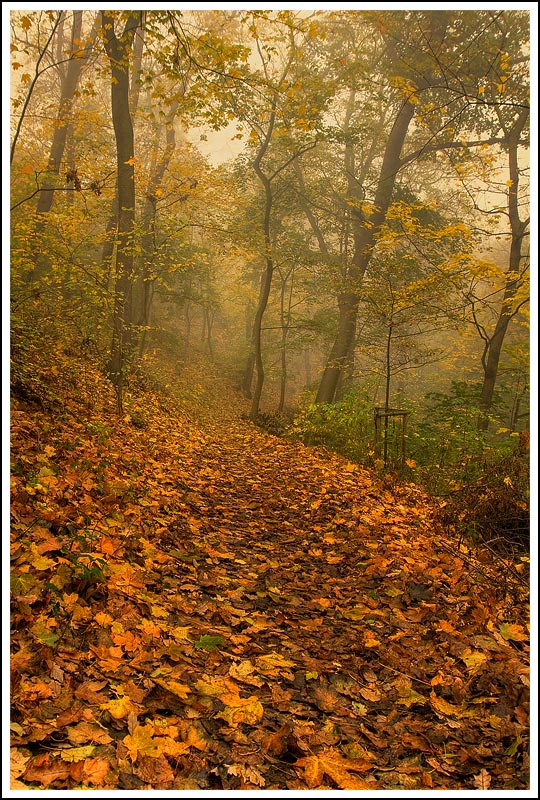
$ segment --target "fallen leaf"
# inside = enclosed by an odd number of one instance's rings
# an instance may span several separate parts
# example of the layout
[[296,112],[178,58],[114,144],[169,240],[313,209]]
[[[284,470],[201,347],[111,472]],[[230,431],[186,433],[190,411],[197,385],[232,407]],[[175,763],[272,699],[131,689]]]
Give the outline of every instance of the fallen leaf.
[[488,772],[483,768],[480,773],[474,776],[474,782],[475,788],[482,790],[488,790],[490,786],[491,782],[491,777]]
[[174,680],[169,680],[158,678],[153,678],[154,682],[178,697],[183,700],[187,698],[191,692],[190,686],[186,685]]
[[162,751],[162,746],[161,741],[153,736],[153,726],[149,725],[137,725],[132,734],[128,734],[122,741],[127,749],[132,762],[136,761],[139,755],[156,757],[160,755]]
[[115,720],[126,719],[130,712],[139,712],[139,707],[134,704],[128,696],[123,696],[100,704],[101,709],[108,712]]
[[529,637],[522,625],[515,624],[504,623],[499,626],[500,635],[506,640],[517,641],[527,641]]
[[215,716],[219,718],[224,719],[230,726],[235,727],[241,723],[252,725],[256,725],[262,720],[264,712],[263,707],[257,697],[251,697],[242,699],[242,703],[234,706],[229,706]]
[[89,758],[95,750],[95,745],[88,745],[83,747],[62,749],[59,754],[62,760],[70,762],[75,762],[82,761]]

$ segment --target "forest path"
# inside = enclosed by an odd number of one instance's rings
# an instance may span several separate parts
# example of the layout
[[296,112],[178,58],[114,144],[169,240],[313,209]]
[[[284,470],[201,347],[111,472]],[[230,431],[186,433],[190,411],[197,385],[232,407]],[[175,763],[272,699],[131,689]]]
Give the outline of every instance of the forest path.
[[524,788],[527,782],[526,633],[521,623],[526,606],[505,602],[496,585],[503,577],[495,563],[470,568],[471,557],[434,526],[432,503],[412,484],[384,489],[371,474],[342,458],[270,436],[235,416],[232,398],[198,394],[206,410],[197,416],[196,404],[175,401],[182,388],[171,385],[168,398],[147,390],[132,398],[123,421],[114,415],[113,401],[90,371],[60,412],[14,407],[13,578],[15,582],[13,720],[21,786],[140,789],[427,789]]

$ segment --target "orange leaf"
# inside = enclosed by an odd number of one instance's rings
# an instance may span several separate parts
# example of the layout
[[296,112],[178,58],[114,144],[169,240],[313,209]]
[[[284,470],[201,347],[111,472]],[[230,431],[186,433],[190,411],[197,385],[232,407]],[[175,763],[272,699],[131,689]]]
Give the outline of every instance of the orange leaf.
[[432,691],[430,698],[430,703],[432,707],[438,714],[442,714],[445,716],[453,716],[459,718],[463,716],[464,709],[463,706],[457,706],[447,702],[443,698],[439,697]]
[[86,722],[81,722],[74,726],[67,728],[68,738],[71,744],[82,744],[88,742],[93,742],[99,744],[109,744],[112,740],[108,733],[99,725]]
[[365,699],[370,701],[377,702],[381,700],[381,694],[376,690],[367,687],[363,687],[359,689],[361,696]]
[[324,774],[324,770],[320,759],[316,756],[310,756],[297,760],[294,766],[302,766],[304,769],[304,779],[309,788],[313,789],[321,785]]
[[69,777],[70,771],[70,764],[59,759],[55,759],[49,763],[49,754],[43,754],[30,761],[22,777],[25,782],[36,783],[47,787],[52,783],[58,780],[65,780]]
[[499,628],[501,635],[505,640],[518,641],[527,641],[529,637],[521,625],[506,623],[502,623]]

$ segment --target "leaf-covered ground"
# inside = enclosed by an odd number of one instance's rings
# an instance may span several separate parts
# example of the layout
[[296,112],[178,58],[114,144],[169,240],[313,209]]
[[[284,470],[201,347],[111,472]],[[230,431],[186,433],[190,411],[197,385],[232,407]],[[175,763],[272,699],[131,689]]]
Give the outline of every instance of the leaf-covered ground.
[[237,399],[223,387],[205,388],[172,380],[168,394],[139,387],[126,404],[126,417],[118,419],[111,391],[92,367],[67,361],[42,376],[48,395],[43,403],[14,399],[12,414],[12,658],[12,788],[105,790],[526,789],[528,785],[528,607],[522,584],[512,582],[504,565],[483,559],[439,530],[433,521],[434,505],[413,485],[382,485],[375,476],[338,457],[267,435],[239,417]]

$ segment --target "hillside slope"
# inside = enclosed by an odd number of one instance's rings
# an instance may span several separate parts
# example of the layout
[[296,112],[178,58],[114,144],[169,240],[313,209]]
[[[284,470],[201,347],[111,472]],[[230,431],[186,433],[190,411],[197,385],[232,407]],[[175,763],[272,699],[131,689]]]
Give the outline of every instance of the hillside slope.
[[514,583],[499,563],[482,562],[435,527],[431,501],[412,484],[386,489],[374,476],[344,459],[269,436],[240,418],[241,401],[223,384],[198,384],[194,375],[168,376],[167,394],[143,384],[132,388],[123,418],[117,418],[113,394],[94,366],[67,356],[41,401],[14,397],[12,415],[12,719],[12,789],[265,789],[525,789],[528,784],[528,610],[522,584]]

